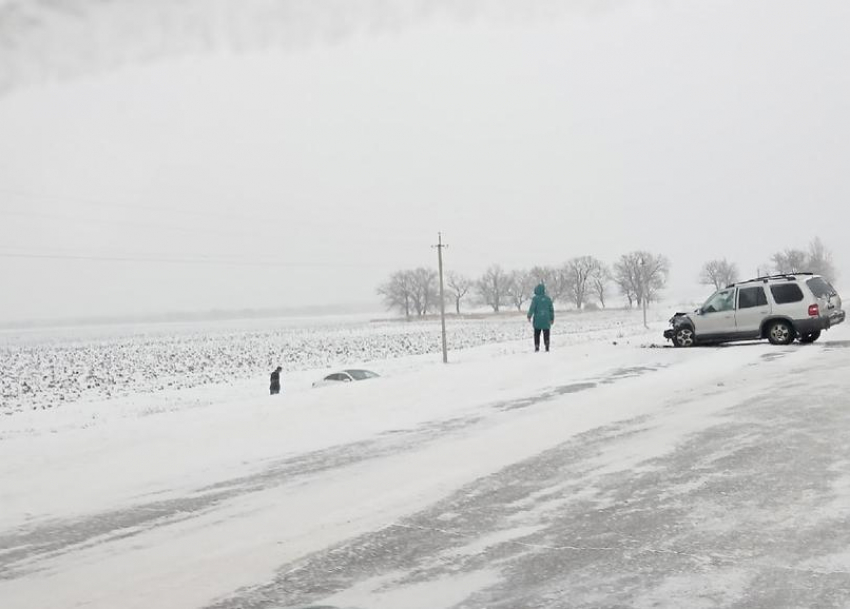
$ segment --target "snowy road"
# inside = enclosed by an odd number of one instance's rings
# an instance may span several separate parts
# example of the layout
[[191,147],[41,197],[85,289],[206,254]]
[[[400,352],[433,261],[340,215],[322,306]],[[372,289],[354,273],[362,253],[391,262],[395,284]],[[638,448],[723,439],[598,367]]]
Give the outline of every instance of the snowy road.
[[0,443],[0,605],[4,608],[281,608],[324,607],[370,609],[592,607],[850,607],[850,399],[850,330],[838,327],[813,346],[772,347],[764,344],[688,350],[652,349],[601,342],[538,355],[482,349],[459,355],[456,365],[402,368],[375,382],[268,398],[89,424],[83,419],[52,434],[48,423]]

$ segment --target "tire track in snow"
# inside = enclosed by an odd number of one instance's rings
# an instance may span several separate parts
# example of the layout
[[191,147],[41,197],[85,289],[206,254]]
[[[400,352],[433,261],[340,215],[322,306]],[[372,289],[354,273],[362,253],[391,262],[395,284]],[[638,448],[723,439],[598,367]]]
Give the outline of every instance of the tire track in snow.
[[[427,598],[428,585],[434,590],[460,576],[495,570],[499,576],[487,586],[472,588],[459,608],[506,609],[688,606],[759,609],[847,606],[850,601],[850,564],[846,563],[850,525],[846,507],[850,495],[843,448],[850,421],[840,370],[818,385],[815,393],[810,382],[826,365],[836,365],[832,356],[818,359],[820,366],[792,369],[780,381],[766,377],[763,396],[735,399],[735,393],[714,395],[716,413],[671,440],[663,420],[680,406],[673,404],[664,411],[590,431],[541,454],[473,482],[430,507],[400,521],[282,566],[273,580],[234,592],[206,609],[265,609],[322,605],[369,607],[352,599],[374,598],[387,607],[387,598]],[[659,442],[671,444],[662,456],[623,458],[617,452],[625,447]],[[773,359],[762,359],[762,366],[773,366]]]
[[[373,439],[333,447],[282,460],[260,472],[227,480],[200,488],[190,495],[154,501],[76,518],[47,521],[32,527],[22,527],[0,534],[0,580],[16,579],[40,569],[39,565],[50,559],[103,544],[140,535],[153,529],[183,522],[210,512],[226,502],[246,494],[295,483],[306,477],[423,446],[427,443],[445,438],[449,434],[466,430],[489,419],[481,413],[446,420],[432,421],[411,429],[390,430]],[[594,379],[556,386],[530,396],[491,403],[484,408],[500,414],[542,404],[565,395],[582,392],[646,374],[665,367],[660,364],[656,366],[620,367]]]

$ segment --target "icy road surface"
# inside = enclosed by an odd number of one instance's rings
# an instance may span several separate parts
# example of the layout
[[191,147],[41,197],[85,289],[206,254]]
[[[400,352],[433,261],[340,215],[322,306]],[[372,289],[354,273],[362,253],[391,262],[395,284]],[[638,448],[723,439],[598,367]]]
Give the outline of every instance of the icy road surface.
[[656,607],[721,608],[850,607],[850,330],[837,327],[815,345],[778,347],[760,344],[681,350],[600,341],[538,354],[483,347],[454,354],[451,366],[397,362],[378,380],[318,390],[294,390],[283,396],[235,399],[231,394],[210,405],[111,418],[91,407],[0,419],[0,605],[3,609],[138,608],[219,608],[494,609]]

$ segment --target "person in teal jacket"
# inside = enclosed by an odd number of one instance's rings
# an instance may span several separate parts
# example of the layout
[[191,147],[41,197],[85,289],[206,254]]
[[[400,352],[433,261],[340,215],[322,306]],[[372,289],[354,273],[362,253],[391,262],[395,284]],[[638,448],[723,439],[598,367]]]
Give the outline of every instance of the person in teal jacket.
[[532,322],[534,330],[534,340],[535,352],[539,352],[540,344],[540,337],[542,332],[546,352],[548,352],[550,348],[550,331],[551,327],[554,322],[554,307],[551,299],[545,292],[545,286],[541,283],[534,290],[535,294],[531,302],[527,317],[530,322]]

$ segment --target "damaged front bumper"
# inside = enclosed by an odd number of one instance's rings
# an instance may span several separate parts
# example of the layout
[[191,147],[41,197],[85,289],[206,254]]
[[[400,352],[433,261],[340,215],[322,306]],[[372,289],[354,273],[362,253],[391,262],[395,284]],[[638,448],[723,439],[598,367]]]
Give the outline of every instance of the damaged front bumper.
[[679,327],[684,324],[689,324],[687,313],[677,312],[669,321],[671,327],[665,330],[663,333],[664,338],[668,340],[673,340]]

